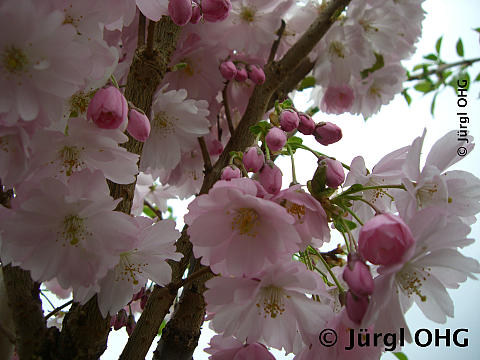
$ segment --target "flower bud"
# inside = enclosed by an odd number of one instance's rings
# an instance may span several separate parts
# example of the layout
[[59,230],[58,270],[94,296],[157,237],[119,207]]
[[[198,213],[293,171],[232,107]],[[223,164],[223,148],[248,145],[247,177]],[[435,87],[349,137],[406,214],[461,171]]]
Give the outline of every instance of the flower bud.
[[147,289],[141,298],[140,301],[140,308],[143,310],[145,307],[149,297],[151,293],[151,292],[150,288],[148,291]]
[[150,133],[150,121],[146,115],[134,109],[130,109],[127,130],[132,137],[141,142],[145,142],[148,138]]
[[221,75],[222,75],[224,79],[229,80],[230,80],[234,79],[237,73],[237,68],[233,62],[231,61],[226,61],[221,63],[220,68]]
[[190,20],[192,16],[193,12],[192,7],[192,0],[169,0],[168,9],[168,13],[172,19],[175,24],[179,26],[183,26],[187,24]]
[[211,22],[216,22],[221,21],[227,18],[231,9],[231,5],[230,0],[201,0],[201,7],[203,14],[204,20]]
[[139,300],[144,296],[145,292],[145,287],[142,287],[140,290],[140,291],[133,295],[131,302],[135,301]]
[[234,165],[228,165],[230,166],[226,166],[222,171],[221,178],[221,180],[226,180],[228,181],[232,179],[239,178],[241,177],[241,172],[239,168]]
[[248,172],[257,172],[261,169],[265,162],[264,155],[261,149],[257,146],[253,146],[253,147],[248,148],[245,152],[243,156],[243,163],[245,167]]
[[342,164],[337,160],[329,158],[325,158],[321,161],[325,163],[327,167],[326,170],[326,185],[331,188],[336,188],[342,184],[345,180],[345,175]]
[[322,99],[320,107],[323,112],[327,113],[340,114],[350,110],[353,104],[354,100],[354,94],[353,90],[350,86],[346,85],[342,85],[340,86],[329,86],[326,91]]
[[381,265],[392,265],[405,262],[411,254],[415,241],[410,229],[400,217],[389,213],[385,213],[376,216],[366,222],[360,230],[358,244],[359,248],[359,252],[363,258],[374,264]]
[[127,319],[126,326],[126,331],[130,337],[134,330],[135,329],[136,323],[134,316],[131,314],[130,314]]
[[234,78],[236,81],[241,82],[245,81],[248,77],[248,75],[246,69],[243,67],[237,67],[237,72]]
[[89,103],[87,111],[87,118],[95,123],[99,128],[106,129],[117,129],[127,119],[128,109],[128,104],[123,94],[114,86],[110,86],[98,90]]
[[262,168],[259,173],[258,179],[260,183],[264,188],[267,192],[274,195],[279,193],[282,185],[282,173],[280,169],[271,161],[267,161]]
[[248,78],[252,80],[255,84],[260,85],[264,83],[265,81],[265,74],[262,68],[256,65],[251,65],[249,68],[248,74]]
[[201,11],[200,6],[196,3],[192,1],[192,16],[190,20],[190,23],[193,24],[197,24],[199,21],[201,17]]
[[280,125],[282,130],[289,132],[297,128],[299,124],[300,120],[296,112],[292,110],[283,110],[280,114],[279,119]]
[[374,289],[374,282],[368,266],[363,262],[359,260],[355,260],[353,261],[349,261],[348,265],[345,268],[343,274],[343,278],[346,282],[353,293],[358,296],[367,296],[372,294]]
[[114,330],[118,330],[124,326],[127,322],[127,314],[125,309],[121,309],[115,316],[113,323]]
[[367,311],[369,303],[368,297],[364,296],[358,296],[354,295],[351,291],[348,291],[346,295],[346,308],[348,316],[351,320],[357,324],[360,324],[363,318]]
[[342,138],[342,132],[340,128],[336,125],[332,123],[328,122],[323,122],[318,124],[317,124],[314,130],[313,134],[315,137],[316,141],[325,146],[332,144],[338,141]]
[[314,131],[316,125],[312,118],[308,115],[304,113],[298,113],[299,119],[300,121],[298,127],[298,131],[305,135],[311,135]]
[[268,146],[270,150],[274,151],[278,151],[282,149],[285,144],[287,140],[286,133],[281,129],[277,127],[272,127],[267,134],[265,138],[267,146]]

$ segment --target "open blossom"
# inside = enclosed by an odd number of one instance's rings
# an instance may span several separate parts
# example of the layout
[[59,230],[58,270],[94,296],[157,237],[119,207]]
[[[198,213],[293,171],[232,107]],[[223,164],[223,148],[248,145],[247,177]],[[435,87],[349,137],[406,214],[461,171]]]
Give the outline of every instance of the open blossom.
[[205,100],[199,101],[187,99],[187,93],[186,89],[165,91],[165,87],[158,90],[153,99],[151,119],[151,130],[150,135],[144,145],[140,165],[142,171],[150,168],[154,170],[164,169],[169,171],[174,169],[180,162],[182,152],[184,153],[193,150],[198,147],[198,137],[209,133],[208,109],[208,104]]
[[393,266],[379,270],[380,274],[374,279],[375,289],[370,301],[370,305],[363,321],[364,325],[374,325],[376,332],[387,332],[398,333],[400,328],[406,328],[405,337],[407,341],[411,341],[411,336],[404,318],[404,313],[414,301],[427,318],[439,323],[444,323],[447,317],[453,317],[453,303],[445,288],[457,288],[459,284],[475,273],[480,273],[480,265],[477,260],[462,255],[457,249],[472,243],[473,239],[465,238],[471,229],[456,216],[449,216],[445,209],[438,207],[430,207],[420,211],[407,222],[415,240],[414,250],[408,259],[397,266]]
[[71,24],[65,24],[65,16],[63,12],[58,10],[49,12],[46,6],[31,0],[22,1],[22,6],[18,6],[18,2],[14,0],[3,1],[0,7],[0,23],[2,27],[0,34],[0,56],[1,60],[0,71],[0,96],[2,100],[0,104],[0,113],[5,113],[9,116],[5,123],[14,124],[19,118],[25,121],[31,121],[37,118],[42,111],[47,116],[49,122],[57,121],[61,116],[64,101],[84,85],[85,77],[89,75],[92,67],[91,54],[89,47],[76,41],[76,30]]
[[206,283],[207,290],[204,295],[207,306],[207,311],[212,313],[211,326],[216,332],[223,332],[224,336],[235,336],[238,340],[251,342],[262,341],[267,345],[279,349],[283,348],[288,352],[292,352],[295,344],[299,343],[298,334],[313,333],[317,326],[325,323],[328,316],[331,312],[331,308],[306,296],[304,293],[328,295],[322,282],[316,274],[307,270],[303,264],[289,260],[271,266],[261,273],[252,278],[244,277],[215,277]]
[[[134,219],[140,231],[138,241],[129,249],[120,254],[118,263],[99,281],[98,302],[99,308],[104,318],[109,312],[112,316],[125,306],[131,300],[133,295],[139,292],[149,279],[159,285],[167,285],[171,279],[171,269],[166,260],[171,259],[177,261],[181,259],[182,255],[176,252],[174,244],[181,234],[175,228],[175,223],[171,220],[164,220],[154,223],[151,219],[141,216]],[[91,296],[95,294],[95,286],[87,289],[82,289],[74,294],[75,300],[84,303],[89,300]]]
[[353,90],[350,86],[346,85],[339,86],[329,86],[326,90],[321,102],[321,110],[327,113],[340,114],[349,111],[353,104],[354,98],[354,94]]
[[215,273],[229,274],[240,276],[244,274],[254,274],[262,270],[270,264],[277,262],[282,258],[289,258],[292,252],[299,250],[300,237],[293,226],[294,218],[283,207],[272,201],[256,197],[257,187],[254,181],[246,178],[227,181],[218,181],[209,192],[196,198],[189,206],[189,212],[185,217],[185,222],[189,225],[188,230],[193,247],[193,251],[196,257],[202,257],[201,262],[205,265],[209,265]]
[[37,133],[32,142],[33,151],[32,166],[36,177],[55,177],[59,179],[66,179],[76,172],[86,168],[93,170],[101,170],[106,178],[120,184],[127,184],[133,182],[138,171],[137,163],[138,155],[129,152],[118,144],[128,141],[128,137],[119,129],[110,130],[98,128],[84,118],[70,118],[68,128],[68,135],[64,135],[63,132],[46,130]]
[[407,191],[395,191],[395,198],[398,210],[403,217],[407,218],[414,215],[416,210],[432,206],[443,206],[454,214],[464,217],[474,216],[480,209],[480,195],[477,190],[480,180],[471,174],[460,171],[446,171],[450,166],[464,158],[457,154],[458,146],[464,146],[469,153],[474,149],[473,137],[467,136],[468,143],[458,141],[456,132],[452,130],[446,134],[434,144],[427,157],[424,167],[420,172],[420,157],[426,132],[420,137],[416,138],[412,144],[402,169],[404,175],[402,182]]
[[44,179],[38,183],[26,184],[22,185],[22,193],[12,201],[12,209],[0,219],[3,232],[1,242],[1,259],[4,264],[11,263],[31,272],[32,278],[36,281],[46,281],[56,277],[59,283],[64,289],[91,286],[118,262],[118,257],[122,252],[132,248],[136,241],[136,227],[127,215],[113,211],[119,201],[111,199],[106,182],[100,171],[92,172],[85,170],[71,176],[67,184],[51,178]]

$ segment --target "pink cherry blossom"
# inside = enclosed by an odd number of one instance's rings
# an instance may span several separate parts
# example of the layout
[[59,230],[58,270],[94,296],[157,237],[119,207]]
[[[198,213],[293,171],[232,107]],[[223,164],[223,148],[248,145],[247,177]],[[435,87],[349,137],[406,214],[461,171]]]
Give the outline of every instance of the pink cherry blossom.
[[268,132],[265,138],[268,147],[269,147],[271,151],[278,151],[282,149],[285,144],[287,140],[286,133],[281,129],[277,127],[272,127]]
[[251,147],[246,150],[243,156],[243,165],[244,165],[247,172],[257,172],[261,169],[265,162],[265,160],[264,155],[262,151],[258,146],[253,146],[255,147]]
[[236,178],[240,178],[241,176],[241,172],[239,168],[237,166],[233,165],[229,165],[222,170],[221,176],[221,180],[228,180],[226,181]]
[[248,78],[252,80],[255,84],[260,85],[264,83],[265,81],[265,74],[262,68],[256,65],[252,65],[248,67]]
[[234,79],[237,73],[237,69],[233,62],[231,61],[224,61],[226,62],[222,62],[220,66],[220,71],[222,75],[226,80],[230,80]]
[[289,132],[297,128],[299,124],[300,120],[296,111],[292,110],[284,110],[280,113],[279,120],[282,131],[283,129],[285,132]]
[[267,161],[263,166],[260,171],[258,175],[258,179],[260,183],[264,188],[267,192],[274,195],[279,193],[282,185],[282,173],[279,167],[271,161]]
[[332,188],[336,188],[342,184],[345,180],[345,176],[342,163],[337,160],[329,158],[325,158],[318,163],[326,165],[326,185]]
[[326,89],[325,93],[321,102],[321,110],[327,113],[340,114],[349,111],[354,101],[354,94],[353,90],[350,86],[346,85],[339,86],[330,86]]
[[343,272],[343,278],[348,285],[350,290],[355,294],[359,296],[363,296],[372,295],[374,288],[374,284],[372,276],[369,267],[365,263],[358,259],[356,260],[349,261]]
[[193,11],[192,10],[192,0],[169,0],[168,7],[168,12],[174,23],[179,26],[183,26],[187,24],[190,20],[192,16]]
[[121,252],[129,249],[136,243],[136,226],[131,222],[130,217],[122,213],[113,211],[119,201],[111,199],[105,179],[100,171],[92,173],[87,169],[71,176],[67,184],[51,178],[44,179],[39,183],[24,184],[22,188],[23,193],[14,200],[13,210],[0,220],[3,231],[1,247],[2,264],[12,263],[30,271],[33,279],[40,282],[49,280],[55,277],[64,289],[90,286],[105,275],[116,263]]
[[218,181],[209,192],[196,198],[189,206],[189,212],[185,217],[185,222],[189,225],[188,232],[195,256],[201,258],[202,264],[209,265],[215,273],[238,275],[247,274],[254,274],[282,258],[291,256],[292,251],[298,250],[298,245],[301,241],[293,225],[294,219],[284,208],[272,201],[256,197],[257,187],[254,181],[246,178],[227,181]]
[[313,134],[316,125],[312,118],[308,115],[303,113],[298,113],[299,119],[300,121],[298,127],[298,131],[303,134],[305,135],[309,135]]
[[230,0],[201,0],[201,6],[203,17],[206,21],[213,22],[223,21],[227,18],[232,7]]
[[243,277],[216,277],[205,283],[208,289],[204,294],[207,305],[207,311],[212,313],[211,326],[216,332],[223,332],[223,336],[236,336],[239,341],[247,341],[251,343],[262,340],[266,345],[279,349],[283,348],[288,352],[293,352],[294,344],[302,341],[298,337],[298,332],[302,335],[314,332],[318,326],[324,324],[331,311],[330,307],[307,297],[305,293],[321,294],[328,297],[323,284],[316,274],[307,270],[303,264],[289,261],[275,264],[253,278]]
[[210,341],[210,347],[204,350],[211,355],[208,360],[248,360],[246,359],[255,360],[276,360],[264,345],[258,343],[246,344],[244,345],[234,337],[225,337],[218,335],[214,335]]

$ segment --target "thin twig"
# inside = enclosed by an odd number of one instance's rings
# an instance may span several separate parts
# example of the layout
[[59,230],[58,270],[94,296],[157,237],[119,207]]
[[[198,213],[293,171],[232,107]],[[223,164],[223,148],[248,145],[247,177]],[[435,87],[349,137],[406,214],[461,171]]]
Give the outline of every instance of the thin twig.
[[234,128],[231,116],[228,100],[227,89],[229,82],[230,81],[226,81],[224,87],[222,91],[223,102],[226,118],[231,137],[233,137],[234,132]]
[[428,71],[413,75],[407,77],[406,81],[412,81],[421,80],[430,75],[442,73],[443,71],[453,67],[460,66],[470,66],[475,63],[480,61],[480,58],[475,58],[473,59],[469,59],[449,64],[444,64],[440,65],[434,69]]
[[144,205],[145,205],[155,213],[159,219],[160,220],[162,220],[162,213],[146,200],[144,198]]
[[205,170],[205,174],[211,171],[212,169],[212,165],[208,150],[206,144],[204,137],[200,137],[199,136],[198,141],[200,145],[202,155],[204,163]]
[[270,52],[267,63],[271,63],[274,59],[280,43],[282,37],[286,27],[286,23],[282,18],[280,28],[278,29],[276,33],[278,37],[277,38],[273,43]]
[[146,22],[146,18],[141,12],[139,15],[138,34],[137,43],[137,47],[140,47],[145,45],[145,38]]
[[146,54],[151,55],[153,54],[153,50],[155,34],[155,30],[156,22],[154,21],[149,20],[148,27],[147,39],[146,50]]
[[66,303],[56,308],[51,312],[45,316],[45,320],[46,320],[60,311],[66,307],[72,304],[73,302],[73,300],[71,300]]

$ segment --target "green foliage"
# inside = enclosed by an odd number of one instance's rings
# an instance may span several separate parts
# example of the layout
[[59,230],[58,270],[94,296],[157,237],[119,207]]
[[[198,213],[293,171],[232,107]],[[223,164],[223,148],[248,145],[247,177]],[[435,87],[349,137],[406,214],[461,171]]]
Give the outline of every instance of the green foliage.
[[152,219],[156,217],[156,215],[148,206],[144,205],[143,208],[143,213],[147,215],[148,217],[152,218]]
[[456,45],[456,49],[457,53],[460,57],[464,57],[464,50],[463,43],[461,38],[459,38]]
[[363,69],[365,70],[361,71],[361,75],[362,79],[364,79],[368,77],[368,75],[384,67],[384,60],[383,55],[376,53],[374,53],[376,60],[375,64],[372,67],[368,69]]
[[297,88],[297,90],[301,91],[308,88],[314,87],[316,82],[315,83],[315,78],[312,76],[307,76],[301,81]]
[[441,46],[442,44],[443,36],[441,36],[437,41],[435,47],[437,55],[440,55]]
[[259,136],[264,136],[267,134],[269,130],[272,126],[268,121],[263,120],[250,127],[250,132],[255,136],[261,135]]
[[295,136],[291,136],[287,141],[287,146],[291,146],[290,147],[293,153],[299,148],[300,148],[303,142],[303,140],[299,137]]
[[408,357],[402,352],[394,352],[393,355],[394,355],[400,360],[408,360]]

